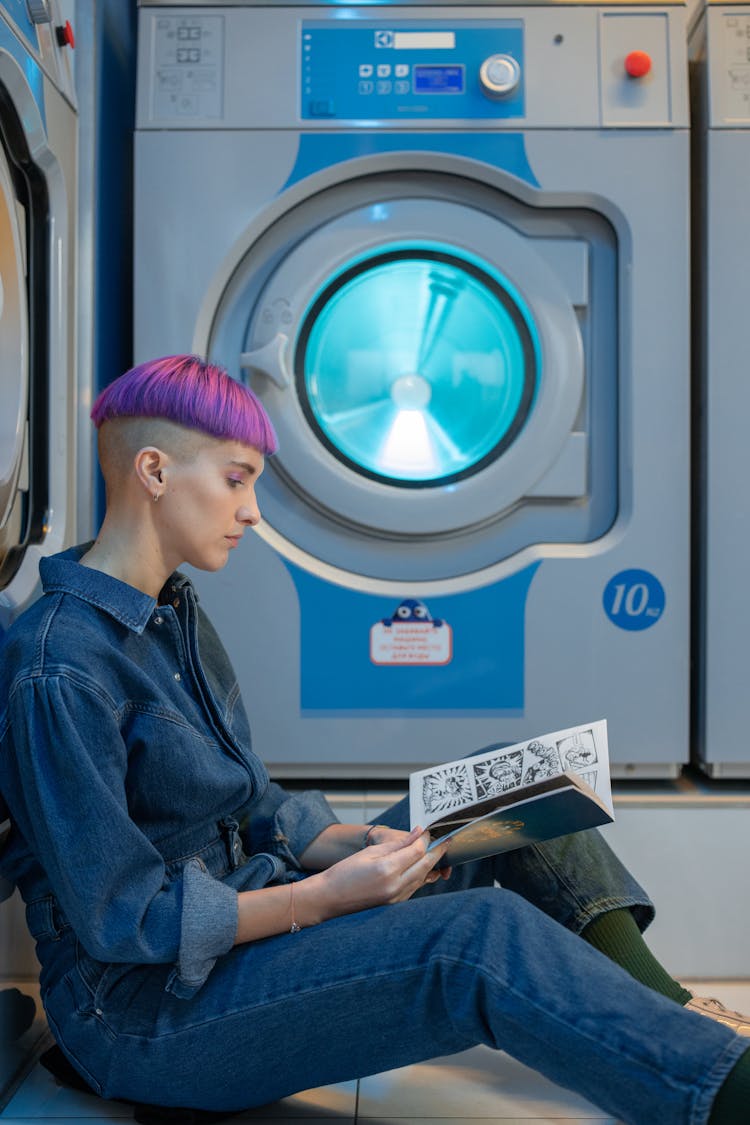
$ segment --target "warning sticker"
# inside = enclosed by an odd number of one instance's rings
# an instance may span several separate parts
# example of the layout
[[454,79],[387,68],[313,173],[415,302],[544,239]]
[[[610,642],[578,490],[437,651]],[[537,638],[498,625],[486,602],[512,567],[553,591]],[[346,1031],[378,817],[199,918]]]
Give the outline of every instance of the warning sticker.
[[426,605],[415,599],[406,599],[400,603],[393,615],[373,625],[370,631],[370,659],[376,665],[443,665],[452,661],[452,629],[443,619],[433,619]]

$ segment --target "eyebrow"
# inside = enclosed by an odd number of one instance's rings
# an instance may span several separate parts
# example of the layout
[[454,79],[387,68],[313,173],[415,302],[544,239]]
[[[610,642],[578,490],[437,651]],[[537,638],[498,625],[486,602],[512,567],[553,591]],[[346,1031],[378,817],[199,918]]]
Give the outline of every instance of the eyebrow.
[[238,467],[246,471],[251,476],[255,475],[257,471],[257,468],[248,463],[236,460],[230,460],[227,464]]

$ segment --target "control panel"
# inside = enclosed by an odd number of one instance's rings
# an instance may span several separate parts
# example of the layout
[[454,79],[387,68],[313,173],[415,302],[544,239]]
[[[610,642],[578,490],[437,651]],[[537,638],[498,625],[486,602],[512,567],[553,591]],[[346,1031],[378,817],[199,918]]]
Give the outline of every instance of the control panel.
[[365,22],[349,25],[303,21],[301,29],[301,115],[302,119],[390,120],[516,118],[524,114],[523,31],[521,20],[464,23],[435,22]]
[[153,53],[156,77],[154,104],[156,115],[163,117],[219,117],[222,110],[223,56],[224,46],[224,18],[219,15],[192,14],[178,17],[161,16],[156,20]]
[[335,132],[340,128],[398,130],[457,128],[467,131],[555,128],[668,128],[688,126],[685,12],[680,5],[546,2],[487,6],[448,6],[281,4],[146,4],[139,5],[137,128],[247,128]]
[[750,12],[728,11],[723,18],[723,56],[725,64],[724,117],[729,122],[735,121],[747,123],[750,119]]

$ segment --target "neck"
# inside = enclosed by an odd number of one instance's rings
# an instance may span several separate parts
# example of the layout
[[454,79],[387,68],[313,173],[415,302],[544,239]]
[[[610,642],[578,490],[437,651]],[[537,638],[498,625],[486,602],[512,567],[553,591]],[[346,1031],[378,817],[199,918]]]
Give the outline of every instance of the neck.
[[151,528],[133,527],[126,521],[116,520],[108,513],[93,545],[80,560],[81,564],[109,575],[157,599],[167,579],[177,566],[165,558],[158,539]]

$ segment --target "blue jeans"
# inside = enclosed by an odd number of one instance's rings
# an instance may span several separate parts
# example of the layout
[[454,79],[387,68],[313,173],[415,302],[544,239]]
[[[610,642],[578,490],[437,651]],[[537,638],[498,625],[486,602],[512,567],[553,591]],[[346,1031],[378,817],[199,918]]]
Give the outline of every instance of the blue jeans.
[[[170,966],[101,965],[82,952],[69,928],[39,949],[53,983],[44,996],[50,1026],[73,1064],[99,1094],[145,1102],[229,1110],[261,1105],[303,1089],[364,1076],[484,1044],[505,1051],[557,1083],[577,1091],[611,1115],[635,1125],[704,1125],[718,1087],[749,1044],[722,1025],[688,1011],[641,985],[577,935],[589,920],[612,908],[630,907],[642,927],[652,916],[651,902],[594,830],[455,869],[452,879],[431,885],[407,902],[338,918],[318,926],[237,947],[221,958],[200,990],[188,1001],[163,990]],[[405,828],[408,812],[404,801],[379,820]]]

